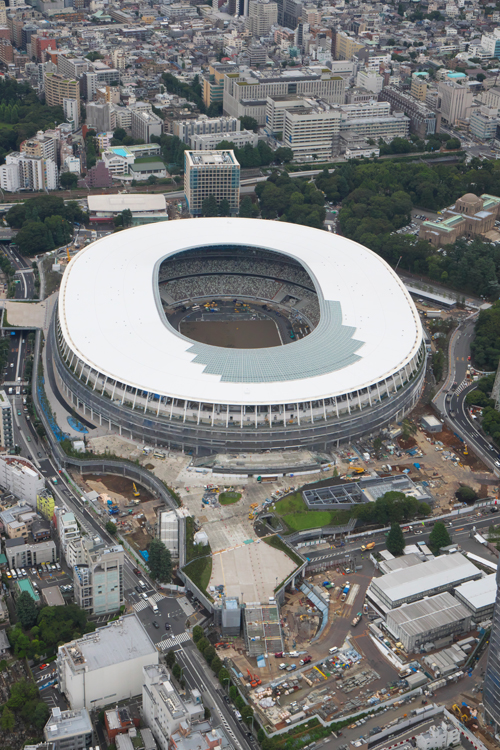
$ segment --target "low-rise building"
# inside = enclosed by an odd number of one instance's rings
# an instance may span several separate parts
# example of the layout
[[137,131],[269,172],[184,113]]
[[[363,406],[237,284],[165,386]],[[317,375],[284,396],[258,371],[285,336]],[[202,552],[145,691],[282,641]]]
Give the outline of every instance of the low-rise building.
[[37,496],[45,489],[45,479],[32,462],[19,456],[13,456],[3,453],[0,457],[0,486],[17,497],[27,502],[35,509],[37,505]]
[[449,593],[445,592],[392,610],[387,614],[386,625],[387,629],[396,640],[402,643],[407,653],[418,652],[424,644],[452,635],[469,632],[471,625],[471,612],[461,603]]
[[87,199],[91,223],[108,222],[123,211],[127,209],[132,212],[132,225],[139,225],[168,220],[165,195],[161,194],[132,194],[128,193],[115,195],[89,195]]
[[30,567],[44,563],[54,563],[57,558],[57,552],[55,543],[51,540],[35,543],[30,543],[21,538],[16,539],[8,539],[5,543],[5,552],[8,562],[9,568],[22,568]]
[[38,512],[46,519],[50,521],[54,515],[56,503],[53,494],[49,490],[44,488],[37,494],[36,501],[36,507]]
[[88,711],[84,708],[76,711],[72,710],[61,711],[60,707],[52,707],[52,714],[47,723],[44,729],[44,737],[47,742],[52,744],[53,750],[85,750],[91,745],[93,733],[92,725]]
[[498,109],[483,106],[471,110],[469,126],[472,134],[481,140],[486,141],[495,138],[499,122],[498,113]]
[[141,139],[150,144],[152,135],[160,137],[162,135],[163,127],[163,120],[151,111],[139,110],[140,111],[133,110],[131,114],[131,124],[132,136],[137,139]]
[[65,695],[72,709],[79,709],[84,707],[89,710],[118,702],[141,694],[143,685],[143,667],[158,664],[159,654],[138,617],[133,613],[122,617],[97,630],[58,648],[57,669],[60,689]]
[[482,576],[481,571],[461,554],[457,553],[439,557],[432,560],[373,579],[367,590],[367,596],[380,611],[387,612],[400,606],[405,603],[410,603],[422,599],[426,596],[451,590],[465,582],[473,580],[479,580]]
[[456,588],[453,595],[469,610],[472,616],[472,620],[476,623],[490,619],[493,615],[493,611],[495,602],[497,588],[496,586],[495,573],[492,573],[479,580],[465,583]]
[[415,740],[418,750],[438,750],[455,746],[460,743],[460,733],[459,729],[446,721],[442,721],[440,725],[432,725],[427,731],[417,735]]

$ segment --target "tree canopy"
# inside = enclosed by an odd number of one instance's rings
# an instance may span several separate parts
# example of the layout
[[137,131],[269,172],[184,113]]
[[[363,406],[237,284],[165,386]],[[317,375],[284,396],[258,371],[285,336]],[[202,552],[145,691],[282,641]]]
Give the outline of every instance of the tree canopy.
[[16,611],[18,619],[24,629],[29,629],[36,623],[38,615],[38,609],[36,603],[27,591],[21,592],[16,601]]
[[172,569],[171,555],[169,550],[161,540],[155,538],[150,543],[148,549],[149,554],[148,565],[151,575],[154,579],[167,584],[171,581]]
[[480,311],[475,327],[475,336],[471,345],[471,349],[474,363],[480,370],[496,370],[500,357],[500,301],[496,301],[489,309]]
[[408,496],[401,492],[394,491],[390,491],[379,497],[375,502],[369,503],[361,503],[355,506],[354,511],[355,517],[368,523],[375,523],[384,525],[412,520],[417,517],[422,517],[430,514],[430,508],[428,504],[419,501],[415,498]]
[[31,256],[47,252],[67,243],[71,239],[73,230],[73,222],[83,222],[85,215],[76,202],[72,201],[65,204],[63,198],[53,195],[45,195],[25,201],[12,207],[6,214],[6,221],[10,226],[19,230],[16,237],[16,243],[22,254]]
[[398,556],[402,554],[406,545],[406,542],[401,528],[399,524],[393,523],[389,532],[387,536],[386,543],[387,549],[392,555]]
[[257,184],[255,191],[258,197],[262,218],[267,219],[273,219],[278,218],[286,222],[301,224],[321,229],[326,215],[324,207],[324,195],[314,185],[306,179],[291,179],[288,173],[280,173],[276,171],[269,176],[268,180]]
[[450,535],[444,523],[442,522],[436,522],[429,537],[429,546],[434,554],[438,554],[441,548],[450,545],[452,542]]

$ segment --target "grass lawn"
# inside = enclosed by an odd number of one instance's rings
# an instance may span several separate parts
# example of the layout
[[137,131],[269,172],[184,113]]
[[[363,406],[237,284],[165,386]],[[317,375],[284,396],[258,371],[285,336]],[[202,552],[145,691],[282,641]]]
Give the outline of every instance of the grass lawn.
[[289,528],[293,531],[298,531],[326,526],[330,525],[332,513],[328,511],[304,511],[306,512],[301,512],[283,515],[283,519]]
[[302,497],[301,493],[295,493],[284,498],[275,503],[276,512],[280,515],[307,511],[307,507]]
[[197,558],[183,567],[183,570],[201,591],[205,593],[210,600],[213,600],[211,595],[206,591],[210,580],[212,569],[212,558],[208,556],[209,557]]
[[219,493],[218,500],[221,505],[228,505],[233,504],[239,501],[242,495],[238,492],[230,491],[226,492]]

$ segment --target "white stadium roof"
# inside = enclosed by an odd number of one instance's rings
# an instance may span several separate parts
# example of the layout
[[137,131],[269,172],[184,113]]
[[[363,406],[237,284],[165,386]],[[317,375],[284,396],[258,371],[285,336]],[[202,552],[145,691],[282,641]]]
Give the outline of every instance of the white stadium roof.
[[[421,326],[414,304],[400,279],[380,257],[357,243],[323,231],[281,222],[232,218],[210,218],[157,223],[116,233],[89,245],[72,260],[64,276],[59,297],[59,319],[64,338],[78,358],[105,376],[156,394],[211,403],[236,404],[279,404],[321,399],[354,391],[394,375],[415,357],[422,340]],[[165,258],[187,249],[224,245],[241,245],[277,251],[302,263],[316,286],[320,309],[320,322],[309,336],[281,347],[258,349],[228,349],[194,342],[175,331],[167,321],[162,308],[158,285],[159,266]]]

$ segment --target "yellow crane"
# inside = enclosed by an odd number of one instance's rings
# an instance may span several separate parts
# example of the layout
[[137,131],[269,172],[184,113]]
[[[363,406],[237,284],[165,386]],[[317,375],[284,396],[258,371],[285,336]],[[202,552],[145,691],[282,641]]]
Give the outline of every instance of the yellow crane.
[[135,497],[139,497],[140,495],[140,493],[137,488],[135,483],[133,483],[133,496]]
[[70,255],[69,248],[70,247],[66,246],[66,250],[68,263],[71,261],[71,257]]

